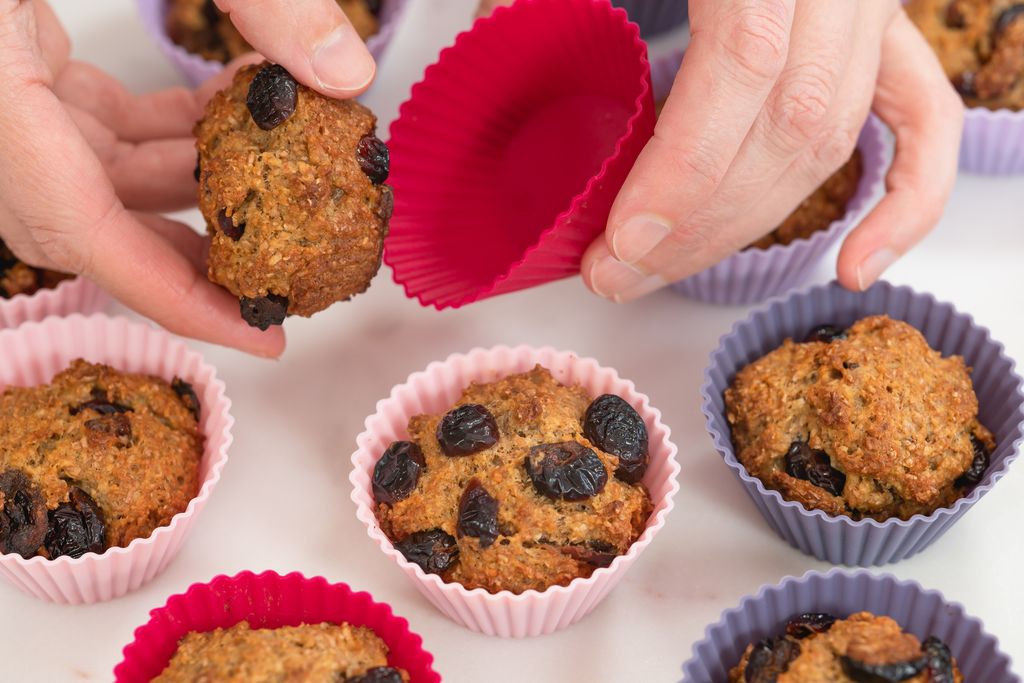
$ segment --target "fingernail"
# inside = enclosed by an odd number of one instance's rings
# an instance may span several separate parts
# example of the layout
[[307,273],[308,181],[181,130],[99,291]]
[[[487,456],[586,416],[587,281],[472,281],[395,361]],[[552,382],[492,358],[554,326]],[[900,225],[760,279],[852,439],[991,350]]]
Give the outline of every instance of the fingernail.
[[620,303],[634,299],[663,287],[666,283],[664,279],[656,275],[649,276],[611,256],[606,256],[593,265],[590,272],[590,279],[591,285],[596,293],[604,298]]
[[671,226],[662,218],[653,214],[642,214],[633,217],[628,220],[618,229],[614,231],[612,239],[612,250],[621,261],[628,263],[636,263],[642,259],[667,237],[671,230]]
[[893,250],[889,248],[881,248],[864,259],[858,267],[856,271],[858,283],[858,288],[862,291],[866,289],[872,284],[898,259],[899,255]]
[[356,32],[350,26],[339,26],[326,38],[315,51],[312,60],[313,71],[321,88],[328,90],[345,91],[355,91],[363,88],[372,80],[375,70],[374,61]]

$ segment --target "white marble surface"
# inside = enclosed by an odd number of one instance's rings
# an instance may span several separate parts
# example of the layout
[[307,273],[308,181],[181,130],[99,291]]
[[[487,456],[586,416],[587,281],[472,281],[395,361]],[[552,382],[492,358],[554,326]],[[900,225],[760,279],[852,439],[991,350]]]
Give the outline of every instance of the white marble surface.
[[[384,270],[369,293],[309,319],[288,320],[289,348],[280,362],[258,361],[236,352],[197,344],[226,380],[237,420],[236,438],[223,479],[190,540],[167,572],[134,594],[107,604],[77,608],[43,603],[0,585],[0,679],[7,681],[108,681],[122,649],[151,609],[194,582],[245,569],[297,570],[346,582],[392,604],[423,637],[445,679],[453,681],[678,681],[681,665],[706,626],[745,595],[784,576],[826,566],[787,547],[766,526],[711,446],[699,409],[698,385],[710,350],[744,310],[703,306],[664,292],[629,306],[616,306],[589,295],[578,279],[488,301],[458,311],[434,312],[406,299]],[[349,498],[349,458],[365,417],[392,386],[435,359],[479,345],[523,342],[572,349],[615,367],[651,397],[673,430],[682,463],[681,489],[666,528],[610,597],[581,623],[557,635],[524,641],[499,640],[465,631],[437,613],[368,538]],[[890,280],[930,291],[970,312],[1018,357],[1024,356],[1024,289],[1020,265],[1024,252],[1023,179],[961,177],[945,218],[933,235],[890,272]],[[1024,663],[1021,519],[1024,477],[1021,463],[951,531],[924,554],[885,570],[940,590],[986,622],[1007,653]],[[99,63],[139,92],[179,82],[176,75],[141,30],[131,0],[53,0],[74,41],[74,56]],[[367,100],[387,124],[426,64],[469,20],[471,0],[417,0]],[[819,268],[821,281],[832,276],[831,260]],[[198,213],[184,214],[197,227]]]

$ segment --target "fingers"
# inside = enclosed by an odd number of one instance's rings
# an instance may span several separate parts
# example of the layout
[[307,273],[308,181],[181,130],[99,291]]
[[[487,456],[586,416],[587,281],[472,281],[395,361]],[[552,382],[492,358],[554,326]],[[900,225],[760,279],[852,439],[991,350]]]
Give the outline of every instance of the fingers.
[[271,61],[283,65],[296,79],[328,96],[344,98],[357,96],[369,86],[375,74],[375,63],[363,42],[335,0],[215,0],[221,10],[230,13],[231,21],[251,45]]
[[952,88],[932,50],[902,11],[893,21],[883,41],[882,62],[874,104],[875,111],[896,134],[896,156],[887,178],[887,194],[870,214],[846,239],[840,253],[837,269],[839,281],[848,288],[858,290],[866,289],[898,258],[927,234],[939,220],[956,178],[959,146],[963,122],[963,104]]
[[162,238],[187,259],[197,271],[202,272],[206,270],[209,247],[209,240],[203,235],[196,232],[189,226],[181,222],[172,220],[156,214],[141,212],[132,212],[133,217]]
[[45,0],[37,0],[34,4],[37,33],[37,39],[42,56],[50,71],[55,77],[61,73],[69,60],[70,52],[70,40],[53,11]]

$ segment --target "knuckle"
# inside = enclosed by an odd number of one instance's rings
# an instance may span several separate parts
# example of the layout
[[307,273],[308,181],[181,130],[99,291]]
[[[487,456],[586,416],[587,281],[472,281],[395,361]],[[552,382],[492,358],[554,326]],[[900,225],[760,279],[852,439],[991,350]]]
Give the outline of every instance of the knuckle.
[[837,78],[835,71],[819,64],[800,69],[782,83],[769,107],[769,115],[774,129],[797,144],[806,144],[817,138],[828,123],[830,106],[834,97]]
[[814,152],[815,157],[821,168],[829,173],[833,172],[848,161],[854,153],[859,137],[859,127],[846,123],[839,123],[826,128],[815,147]]
[[683,179],[687,182],[701,185],[703,189],[709,191],[717,187],[725,176],[728,167],[727,160],[721,159],[719,155],[700,144],[689,144],[683,145],[673,136],[655,131],[655,143],[664,147],[666,162],[670,165],[658,182],[663,182],[664,177]]
[[774,81],[783,70],[788,55],[789,31],[783,18],[786,12],[781,3],[775,1],[753,6],[748,6],[734,13],[725,24],[722,47],[735,76],[756,82]]

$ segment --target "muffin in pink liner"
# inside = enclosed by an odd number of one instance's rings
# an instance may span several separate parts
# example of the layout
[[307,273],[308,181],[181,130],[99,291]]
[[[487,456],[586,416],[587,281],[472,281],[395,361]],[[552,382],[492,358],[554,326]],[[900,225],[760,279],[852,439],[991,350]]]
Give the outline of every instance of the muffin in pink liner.
[[[1005,354],[1003,346],[969,316],[927,294],[881,282],[864,292],[850,292],[834,282],[776,299],[750,315],[721,340],[710,361],[701,390],[702,408],[714,445],[773,530],[794,547],[821,560],[837,564],[868,566],[897,562],[926,549],[980,500],[1006,473],[1024,441],[1024,391],[1013,361]],[[740,369],[781,345],[786,338],[803,339],[808,331],[824,324],[844,327],[866,316],[883,314],[908,323],[921,332],[930,346],[944,356],[961,355],[969,368],[979,404],[979,421],[993,433],[996,445],[982,479],[951,505],[925,515],[917,514],[908,519],[891,518],[883,522],[868,518],[856,520],[844,515],[833,516],[782,497],[779,492],[766,488],[761,480],[750,475],[736,457],[725,412],[724,392]]]
[[135,630],[134,641],[124,648],[122,661],[114,669],[115,683],[146,683],[163,671],[176,650],[180,639],[190,632],[202,632],[232,626],[245,620],[253,628],[274,628],[323,623],[345,623],[372,629],[389,647],[388,665],[407,670],[411,683],[437,683],[442,679],[432,668],[433,656],[423,649],[421,637],[410,631],[408,621],[394,613],[388,604],[376,602],[367,592],[356,592],[344,583],[330,583],[322,577],[307,578],[297,571],[283,576],[271,571],[260,573],[243,572],[231,577],[220,575],[208,582],[194,584],[184,593],[171,596],[164,606],[151,610],[149,622]]
[[[651,406],[647,397],[638,392],[631,381],[620,378],[615,370],[599,366],[595,360],[548,348],[498,346],[491,349],[475,349],[466,354],[455,354],[442,362],[431,363],[424,371],[413,373],[406,382],[394,388],[389,397],[378,402],[376,413],[367,419],[365,431],[357,438],[358,449],[352,457],[354,468],[350,476],[358,517],[367,527],[368,534],[433,604],[450,619],[477,632],[505,637],[524,637],[548,634],[571,625],[589,613],[614,586],[664,525],[678,487],[676,447],[670,440],[670,430],[661,421],[660,411]],[[448,411],[471,382],[492,382],[533,368],[537,363],[548,369],[557,381],[565,385],[579,384],[593,397],[606,393],[618,395],[637,410],[648,430],[650,463],[642,481],[649,491],[653,508],[644,532],[624,555],[617,556],[609,567],[596,569],[589,578],[577,578],[567,586],[553,586],[543,591],[529,590],[517,595],[507,590],[492,594],[480,588],[469,590],[455,582],[446,582],[405,559],[381,529],[374,511],[375,503],[371,480],[374,466],[390,443],[408,437],[407,426],[411,416]]]
[[981,621],[969,615],[961,604],[949,601],[939,592],[925,589],[916,582],[899,580],[890,575],[873,575],[863,570],[853,571],[834,569],[826,574],[812,571],[801,577],[788,577],[777,585],[764,586],[757,594],[743,598],[738,607],[726,610],[717,623],[708,627],[704,638],[693,646],[692,657],[683,666],[683,683],[719,683],[727,680],[729,670],[739,662],[747,645],[784,633],[786,623],[794,616],[807,613],[826,613],[841,618],[860,611],[867,611],[879,616],[889,616],[922,641],[933,635],[947,645],[966,681],[983,681],[987,683],[1020,683],[1020,678],[1012,672],[1010,657],[1000,651],[997,638],[987,633]]
[[816,232],[809,238],[796,240],[787,245],[774,244],[767,249],[751,248],[738,252],[704,271],[671,285],[676,291],[690,298],[714,304],[743,305],[759,302],[785,292],[804,283],[826,252],[850,229],[860,221],[885,193],[884,179],[892,160],[892,148],[886,137],[886,127],[872,115],[866,122],[857,144],[863,158],[863,173],[856,193],[847,204],[845,215],[826,229]]
[[204,437],[204,449],[200,466],[200,490],[184,511],[174,516],[169,525],[157,529],[149,537],[135,539],[126,547],[114,547],[100,554],[90,552],[78,558],[63,556],[53,560],[37,556],[26,559],[17,554],[0,554],[0,576],[24,592],[44,600],[68,604],[93,603],[112,599],[133,591],[159,574],[176,555],[218,482],[227,459],[233,421],[223,382],[217,378],[215,369],[179,339],[147,325],[101,315],[86,317],[75,315],[64,318],[51,317],[39,323],[27,323],[16,329],[0,331],[0,388],[11,385],[28,386],[51,382],[52,377],[78,358],[107,365],[125,372],[153,374],[169,381],[177,376],[191,384],[201,402],[200,429]]
[[79,276],[72,279],[60,281],[55,288],[43,288],[30,295],[18,294],[8,299],[0,298],[0,329],[17,327],[26,322],[42,320],[49,316],[64,316],[76,313],[87,315],[103,311],[109,303],[110,299],[109,295],[89,279]]
[[[205,59],[200,55],[191,53],[174,43],[167,35],[165,18],[167,12],[168,0],[137,0],[140,18],[145,29],[155,41],[160,50],[192,86],[197,86],[222,70],[224,65],[219,62]],[[382,0],[380,14],[380,30],[368,39],[366,45],[375,60],[379,60],[384,53],[394,34],[400,21],[408,0]]]
[[585,249],[604,230],[611,204],[644,144],[653,133],[654,115],[645,45],[624,11],[598,0],[521,0],[511,7],[501,7],[459,36],[415,86],[391,128],[391,184],[398,189],[383,258],[408,296],[441,310],[576,275]]
[[1014,111],[1003,109],[995,111],[983,108],[971,108],[966,111],[960,155],[960,170],[972,173],[994,175],[1014,175],[1024,173],[1024,111]]

